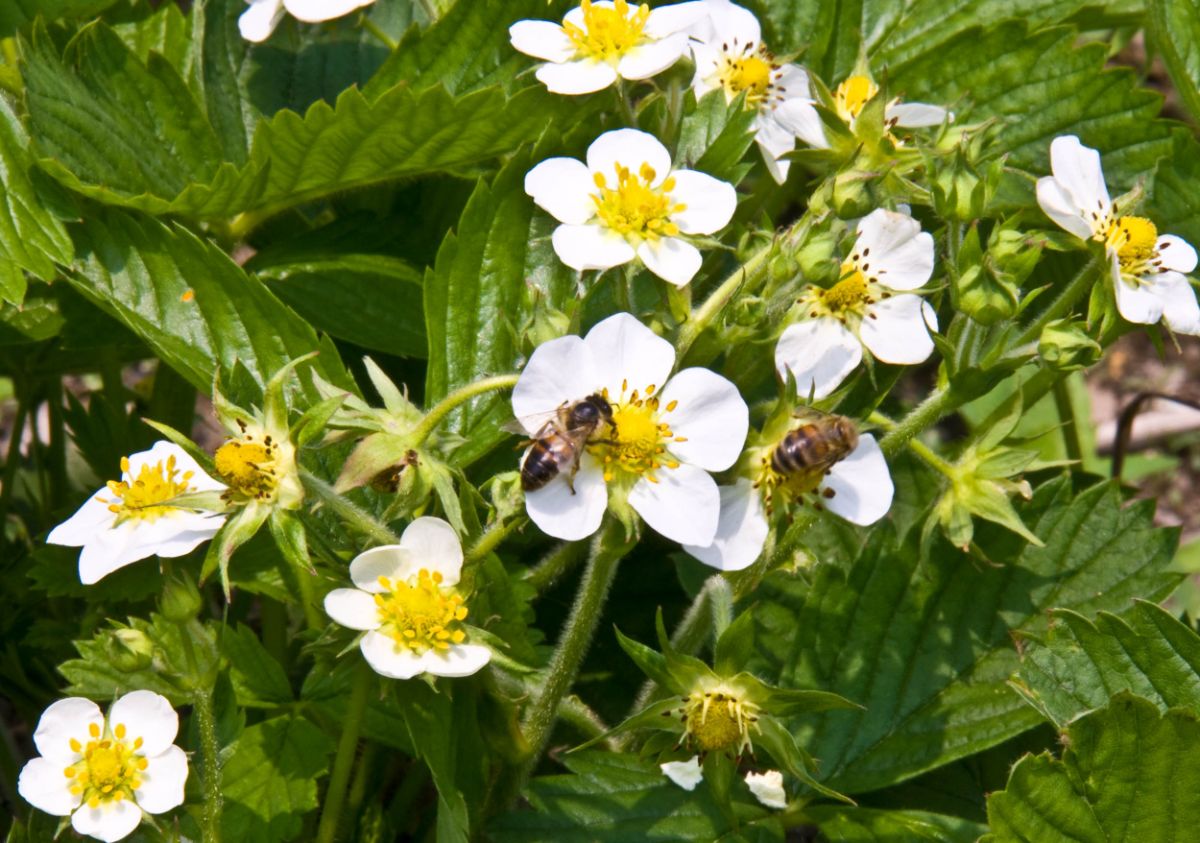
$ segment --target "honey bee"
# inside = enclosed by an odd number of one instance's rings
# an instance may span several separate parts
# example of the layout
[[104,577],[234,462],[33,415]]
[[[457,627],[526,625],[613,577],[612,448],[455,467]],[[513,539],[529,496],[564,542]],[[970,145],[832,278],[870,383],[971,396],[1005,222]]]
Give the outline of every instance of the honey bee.
[[821,414],[810,418],[787,434],[770,454],[771,467],[778,475],[787,476],[803,473],[815,477],[822,476],[834,465],[849,455],[858,446],[859,434],[856,425],[847,417],[831,414]]
[[521,465],[520,477],[523,490],[529,492],[542,488],[569,467],[568,485],[574,495],[573,479],[578,470],[583,451],[587,443],[604,423],[612,425],[613,411],[607,399],[597,393],[573,403],[564,403],[533,437],[532,444]]

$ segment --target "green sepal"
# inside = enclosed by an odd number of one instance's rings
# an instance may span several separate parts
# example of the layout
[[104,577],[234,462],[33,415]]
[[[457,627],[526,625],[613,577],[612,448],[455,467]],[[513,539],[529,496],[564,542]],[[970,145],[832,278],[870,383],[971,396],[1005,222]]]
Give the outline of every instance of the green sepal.
[[323,434],[330,419],[341,407],[350,393],[345,392],[340,395],[330,397],[319,402],[308,409],[292,427],[289,433],[290,438],[298,448],[303,447]]
[[272,511],[270,507],[256,502],[251,502],[234,513],[210,543],[201,569],[200,582],[205,582],[215,571],[219,571],[222,588],[228,601],[232,597],[228,575],[228,563],[236,549],[254,536]]
[[215,465],[212,457],[187,436],[169,425],[150,419],[143,419],[143,422],[161,434],[169,441],[179,446],[203,468],[210,475],[215,475]]
[[[594,737],[584,743],[572,748],[570,752],[581,751],[604,741],[613,736],[641,729],[673,733],[682,736],[682,726],[680,721],[670,716],[671,712],[680,707],[679,697],[672,697],[652,703],[602,734]],[[679,739],[675,739],[671,745],[677,744]]]
[[662,654],[643,644],[625,636],[618,628],[614,627],[618,642],[621,647],[645,675],[661,687],[674,695],[686,693],[687,689],[679,684],[669,669],[667,660]]
[[263,420],[264,428],[272,432],[288,431],[288,406],[285,395],[284,386],[298,366],[315,358],[319,352],[313,351],[291,360],[272,375],[264,387]]
[[726,813],[730,812],[733,783],[737,777],[736,765],[733,759],[719,752],[713,752],[705,755],[701,763],[703,780],[707,785],[712,796],[717,805]]
[[268,522],[271,533],[279,550],[286,560],[303,574],[316,575],[316,570],[308,553],[305,529],[299,517],[291,511],[276,508],[271,510]]
[[784,771],[790,773],[812,789],[823,795],[852,805],[856,804],[853,799],[826,786],[817,780],[809,770],[814,766],[812,759],[799,747],[791,733],[774,717],[764,715],[759,717],[756,741]]
[[747,609],[734,619],[715,643],[713,655],[713,670],[720,675],[732,675],[753,658],[755,641],[755,626],[753,613]]

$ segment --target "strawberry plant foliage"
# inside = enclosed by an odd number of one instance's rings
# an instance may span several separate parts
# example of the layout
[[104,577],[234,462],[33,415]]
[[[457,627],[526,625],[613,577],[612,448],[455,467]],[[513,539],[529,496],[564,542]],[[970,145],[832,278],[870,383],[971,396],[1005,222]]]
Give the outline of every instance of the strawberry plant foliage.
[[[1196,3],[1169,2],[696,0],[656,3],[554,0],[11,0],[0,14],[0,578],[8,609],[0,618],[0,833],[6,840],[255,841],[943,841],[1184,839],[1194,825],[1200,638],[1170,600],[1196,553],[1136,487],[1100,476],[1082,377],[1143,334],[1173,366],[1196,350],[1200,175],[1197,116]],[[1161,56],[1177,98],[1147,87],[1142,60],[1125,48],[1134,35]],[[1132,458],[1139,481],[1166,463]]]

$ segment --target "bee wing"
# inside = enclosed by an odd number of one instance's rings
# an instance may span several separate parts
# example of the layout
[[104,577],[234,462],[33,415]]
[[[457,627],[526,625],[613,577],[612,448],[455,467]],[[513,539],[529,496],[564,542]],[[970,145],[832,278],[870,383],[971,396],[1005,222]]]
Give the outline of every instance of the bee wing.
[[798,419],[813,421],[830,418],[833,414],[808,405],[799,405],[793,409],[792,417]]
[[538,433],[550,422],[557,418],[558,410],[549,410],[512,419],[501,426],[502,430],[522,436],[529,437],[531,432]]

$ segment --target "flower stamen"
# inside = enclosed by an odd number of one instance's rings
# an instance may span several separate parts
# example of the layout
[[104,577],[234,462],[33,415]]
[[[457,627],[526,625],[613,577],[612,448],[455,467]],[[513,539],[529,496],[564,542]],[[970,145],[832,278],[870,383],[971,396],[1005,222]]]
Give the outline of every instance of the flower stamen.
[[214,455],[215,469],[220,478],[229,488],[226,497],[238,496],[267,502],[274,498],[279,482],[278,471],[280,459],[279,447],[271,435],[264,435],[259,442],[253,433],[246,432],[239,438],[228,441],[217,449]]
[[1123,216],[1109,222],[1102,235],[1107,251],[1116,253],[1121,273],[1123,279],[1136,284],[1143,276],[1157,271],[1157,228],[1149,219],[1131,216]]
[[[152,465],[144,464],[140,467],[137,477],[124,481],[108,481],[107,486],[116,499],[96,498],[102,503],[108,504],[108,509],[117,515],[117,521],[134,518],[152,521],[171,512],[175,507],[160,505],[186,492],[193,475],[191,471],[180,473],[176,467],[176,459],[171,455],[165,462],[161,461]],[[121,469],[124,476],[130,476],[130,462],[127,456],[121,459]]]
[[419,655],[430,650],[445,652],[453,645],[462,643],[467,639],[461,623],[469,614],[462,597],[452,589],[442,587],[443,575],[439,572],[421,568],[414,583],[380,577],[379,584],[385,589],[384,593],[374,595],[382,632],[392,638],[398,647],[406,648]]
[[567,22],[562,25],[564,31],[581,56],[614,64],[628,51],[642,42],[645,28],[651,10],[645,3],[632,8],[626,0],[614,0],[613,7],[597,7],[589,0],[582,0],[580,7],[583,13],[583,26]]
[[685,726],[685,737],[699,753],[728,751],[739,755],[752,747],[750,732],[757,729],[759,706],[743,699],[731,690],[723,686],[711,691],[694,691],[682,700],[683,705],[677,712]]
[[[667,443],[678,440],[669,423],[663,419],[664,415],[674,412],[678,406],[678,400],[671,400],[665,407],[661,407],[659,399],[653,395],[656,388],[653,384],[646,388],[644,397],[635,389],[626,399],[625,394],[629,384],[625,381],[620,400],[611,402],[613,412],[609,437],[599,437],[587,447],[602,460],[605,482],[612,482],[618,472],[636,478],[644,477],[652,483],[659,482],[655,472],[661,468],[676,469],[681,464],[667,451]],[[610,398],[604,390],[605,399]]]
[[110,735],[103,736],[98,725],[93,723],[89,725],[90,740],[85,745],[76,739],[70,739],[69,744],[72,753],[81,756],[76,762],[64,769],[64,776],[70,780],[69,789],[72,794],[81,798],[81,802],[96,809],[103,803],[133,800],[135,792],[142,787],[142,775],[148,765],[147,759],[139,753],[143,743],[140,737],[131,742],[124,740],[127,732],[125,724],[118,724]]
[[599,217],[608,228],[633,240],[656,240],[661,236],[671,237],[679,234],[679,228],[669,217],[686,209],[686,204],[673,202],[670,193],[675,187],[675,178],[669,177],[656,187],[652,186],[657,174],[649,164],[643,163],[636,174],[620,164],[615,165],[617,186],[611,189],[603,173],[595,173],[594,182],[599,191],[592,196]]
[[835,105],[838,115],[848,124],[852,124],[868,103],[879,91],[879,87],[869,77],[861,75],[855,75],[849,77],[838,86],[834,95]]

